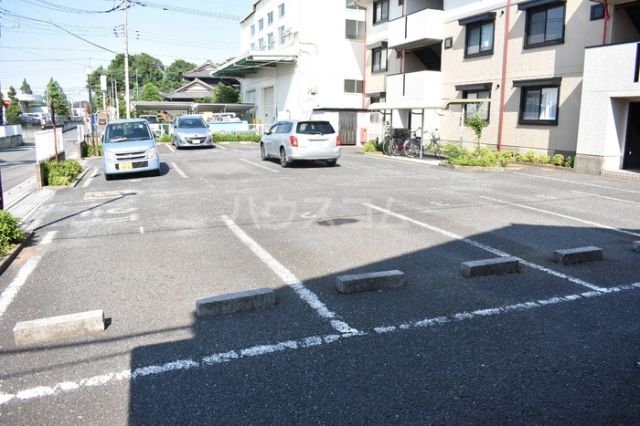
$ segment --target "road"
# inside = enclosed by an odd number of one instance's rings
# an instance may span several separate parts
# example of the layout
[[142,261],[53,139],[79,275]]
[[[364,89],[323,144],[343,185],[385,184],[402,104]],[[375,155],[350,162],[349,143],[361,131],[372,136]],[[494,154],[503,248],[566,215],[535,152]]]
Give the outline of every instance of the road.
[[[337,168],[313,162],[283,169],[275,162],[261,162],[256,145],[226,145],[210,150],[175,150],[161,145],[162,176],[129,176],[106,182],[97,160],[77,188],[57,191],[33,216],[37,238],[0,278],[0,422],[7,424],[520,424],[637,424],[640,420],[640,253],[632,251],[632,243],[639,239],[640,190],[636,182],[578,174],[565,170],[530,167],[501,172],[452,170],[427,162],[411,162],[367,156],[346,148]],[[105,332],[37,347],[15,347],[12,331],[17,322],[102,308],[109,320]],[[194,317],[196,299],[256,288],[273,288],[277,302],[273,308],[206,319]],[[338,275],[398,269],[404,272],[408,283],[400,288],[348,295],[336,293],[335,282]],[[463,278],[460,263],[509,255],[521,258],[521,273]],[[553,250],[594,245],[603,249],[604,260],[574,265],[553,263]]]

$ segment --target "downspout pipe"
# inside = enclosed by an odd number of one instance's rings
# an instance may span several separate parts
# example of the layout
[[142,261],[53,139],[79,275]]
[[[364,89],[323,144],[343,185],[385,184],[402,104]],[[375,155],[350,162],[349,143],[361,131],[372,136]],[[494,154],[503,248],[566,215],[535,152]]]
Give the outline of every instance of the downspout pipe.
[[607,42],[608,22],[610,18],[609,13],[608,0],[604,0],[604,27],[603,31],[602,44],[607,44]]
[[507,65],[508,61],[508,51],[510,35],[510,17],[512,0],[507,0],[507,3],[505,11],[505,28],[504,35],[503,54],[502,69],[500,93],[500,103],[499,116],[498,131],[497,150],[501,152],[503,143],[502,142],[504,123],[504,115],[506,103],[506,91],[507,73],[508,69]]

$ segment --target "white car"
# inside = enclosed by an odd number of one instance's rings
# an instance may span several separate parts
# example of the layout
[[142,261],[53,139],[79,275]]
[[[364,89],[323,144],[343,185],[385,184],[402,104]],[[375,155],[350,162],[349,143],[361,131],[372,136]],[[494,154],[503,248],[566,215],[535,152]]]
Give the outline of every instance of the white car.
[[288,167],[293,161],[302,160],[325,160],[329,166],[335,166],[341,154],[341,140],[331,124],[327,121],[306,120],[306,121],[286,120],[275,123],[266,133],[260,142],[261,157],[264,161],[271,158],[278,158],[282,167]]

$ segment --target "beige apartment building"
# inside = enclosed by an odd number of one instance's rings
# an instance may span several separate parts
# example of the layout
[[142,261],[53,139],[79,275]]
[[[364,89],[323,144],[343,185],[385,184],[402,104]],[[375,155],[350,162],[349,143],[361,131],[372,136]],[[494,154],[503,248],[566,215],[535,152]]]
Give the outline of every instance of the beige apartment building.
[[[638,96],[637,43],[640,39],[640,1],[538,0],[513,1],[469,0],[365,0],[358,3],[367,8],[367,70],[365,89],[372,110],[386,112],[384,118],[391,126],[430,129],[438,126],[443,141],[474,142],[473,132],[461,125],[463,116],[480,113],[490,122],[482,137],[482,144],[500,149],[576,155],[576,167],[591,171],[634,167],[636,161],[627,157],[640,153],[631,119],[636,109],[633,99]],[[632,79],[620,85],[617,78],[607,79],[607,73],[613,76],[622,64]],[[588,90],[586,105],[584,99],[585,85]],[[613,47],[618,43],[627,43],[626,47]]]

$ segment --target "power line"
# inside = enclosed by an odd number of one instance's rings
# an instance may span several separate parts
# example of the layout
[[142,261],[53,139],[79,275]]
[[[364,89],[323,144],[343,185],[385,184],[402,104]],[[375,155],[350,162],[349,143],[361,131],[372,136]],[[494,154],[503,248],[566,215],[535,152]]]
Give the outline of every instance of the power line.
[[242,17],[238,15],[225,14],[221,13],[207,11],[187,8],[151,2],[144,0],[130,0],[133,4],[145,7],[150,7],[159,9],[163,10],[201,16],[206,16],[215,18],[231,20],[236,21],[241,21]]
[[103,14],[110,13],[115,11],[119,11],[122,6],[123,2],[122,1],[119,5],[107,10],[103,10],[99,11],[74,8],[58,4],[44,0],[21,0],[32,5],[41,7],[46,8],[50,10],[59,11],[68,13],[85,14]]

